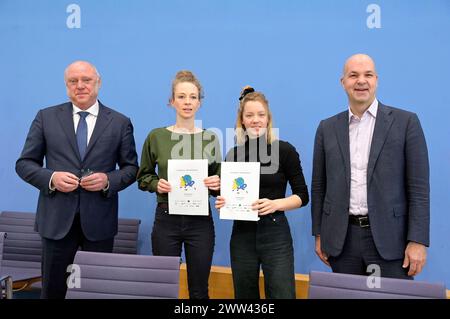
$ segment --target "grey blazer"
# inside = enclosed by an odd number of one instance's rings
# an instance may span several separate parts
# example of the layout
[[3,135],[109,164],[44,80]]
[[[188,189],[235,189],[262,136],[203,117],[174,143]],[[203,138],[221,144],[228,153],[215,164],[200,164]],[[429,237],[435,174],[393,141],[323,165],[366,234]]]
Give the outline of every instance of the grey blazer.
[[[419,120],[416,114],[388,106],[379,103],[369,158],[367,173],[367,190],[368,212],[373,238],[379,253],[385,260],[403,259],[407,241],[413,241],[429,246],[429,230],[430,208],[429,166],[426,142]],[[316,133],[314,150],[312,184],[312,235],[320,235],[322,251],[332,256],[338,256],[342,250],[346,236],[348,223],[350,191],[350,163],[348,110],[320,122]]]

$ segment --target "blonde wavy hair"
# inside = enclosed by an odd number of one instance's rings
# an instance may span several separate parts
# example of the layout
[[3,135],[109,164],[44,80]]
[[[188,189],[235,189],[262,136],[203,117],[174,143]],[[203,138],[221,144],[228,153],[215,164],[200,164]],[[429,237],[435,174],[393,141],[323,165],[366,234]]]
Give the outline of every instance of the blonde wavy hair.
[[268,123],[266,131],[266,135],[267,143],[271,144],[275,139],[272,129],[273,126],[272,115],[269,108],[269,104],[264,94],[260,92],[256,92],[253,88],[249,86],[245,86],[241,91],[240,102],[238,110],[235,128],[236,142],[239,146],[246,142],[247,136],[246,129],[242,122],[244,112],[246,103],[250,101],[256,101],[261,103],[265,109],[268,117]]

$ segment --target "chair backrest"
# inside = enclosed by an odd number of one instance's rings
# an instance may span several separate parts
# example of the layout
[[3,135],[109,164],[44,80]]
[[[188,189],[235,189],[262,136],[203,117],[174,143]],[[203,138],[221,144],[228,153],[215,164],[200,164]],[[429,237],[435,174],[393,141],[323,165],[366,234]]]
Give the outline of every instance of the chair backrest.
[[[40,268],[41,257],[42,253],[42,247],[40,235],[34,231],[35,213],[11,211],[4,211],[0,213],[0,230],[9,233],[8,237],[5,243],[5,261],[8,266],[31,268]],[[138,234],[141,221],[138,219],[118,218],[118,232],[114,240],[113,253],[137,254],[138,246]]]
[[119,218],[118,221],[118,232],[114,239],[113,253],[132,254],[137,254],[138,250],[138,237],[141,220],[137,219]]
[[[35,219],[36,213],[12,211],[2,211],[0,214],[0,232],[6,232],[8,235],[4,242],[3,259],[3,270],[0,274],[9,275],[16,281],[38,279],[41,275],[42,244],[40,235],[34,229]],[[140,220],[134,219],[119,218],[118,224],[118,233],[115,238],[114,243],[113,252],[117,253],[132,254],[137,254],[138,239],[138,235]]]
[[6,275],[2,275],[2,268],[3,254],[4,240],[6,236],[6,232],[0,232],[0,299],[6,298],[7,299],[12,299],[13,288],[12,285],[12,280],[11,276]]
[[[178,298],[179,290],[179,281],[180,261],[180,257],[158,256],[152,256],[106,253],[78,251],[75,257],[74,264],[78,266],[80,282],[79,288],[71,288],[67,290],[66,298],[71,299],[97,299],[136,298],[140,299],[149,298]],[[76,272],[72,272],[72,276],[77,276]]]
[[[431,298],[446,299],[446,292],[444,284],[440,283],[431,283],[420,281],[402,279],[386,278],[383,277],[379,278],[355,275],[326,272],[311,271],[309,281],[309,290],[308,297],[311,299],[406,299]],[[379,279],[379,282],[375,281]]]
[[0,213],[0,231],[5,232],[8,234],[4,244],[3,266],[10,267],[15,267],[37,269],[41,269],[41,264],[42,248],[41,239],[38,233],[34,231],[35,214],[26,212],[4,211]]
[[3,257],[3,251],[4,241],[6,234],[5,232],[0,232],[0,275],[1,273]]

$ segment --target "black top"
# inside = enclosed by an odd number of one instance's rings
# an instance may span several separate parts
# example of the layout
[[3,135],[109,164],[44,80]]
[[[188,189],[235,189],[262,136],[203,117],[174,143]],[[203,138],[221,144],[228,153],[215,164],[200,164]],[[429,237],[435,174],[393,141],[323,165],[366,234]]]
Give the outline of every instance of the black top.
[[226,161],[243,162],[261,162],[260,185],[260,189],[259,198],[267,198],[272,200],[276,199],[285,198],[287,183],[288,181],[292,190],[292,194],[298,195],[302,201],[302,206],[308,205],[309,199],[307,186],[304,177],[299,156],[294,146],[287,142],[278,140],[272,142],[272,144],[267,144],[265,136],[255,139],[250,139],[245,144],[235,147],[229,151],[226,157]]

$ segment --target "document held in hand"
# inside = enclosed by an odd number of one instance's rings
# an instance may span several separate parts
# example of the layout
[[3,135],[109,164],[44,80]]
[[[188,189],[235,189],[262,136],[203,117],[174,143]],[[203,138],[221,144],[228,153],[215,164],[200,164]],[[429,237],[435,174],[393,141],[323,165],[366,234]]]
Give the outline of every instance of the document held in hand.
[[169,207],[169,214],[184,215],[203,215],[207,216],[209,214],[208,189],[204,184],[204,179],[208,177],[208,159],[202,159],[200,160],[168,160],[168,182],[170,183],[172,190],[168,193]]
[[260,166],[260,162],[221,162],[221,196],[225,198],[225,206],[220,209],[220,219],[256,221],[260,219],[259,218],[257,210],[252,210],[251,205],[259,199]]

